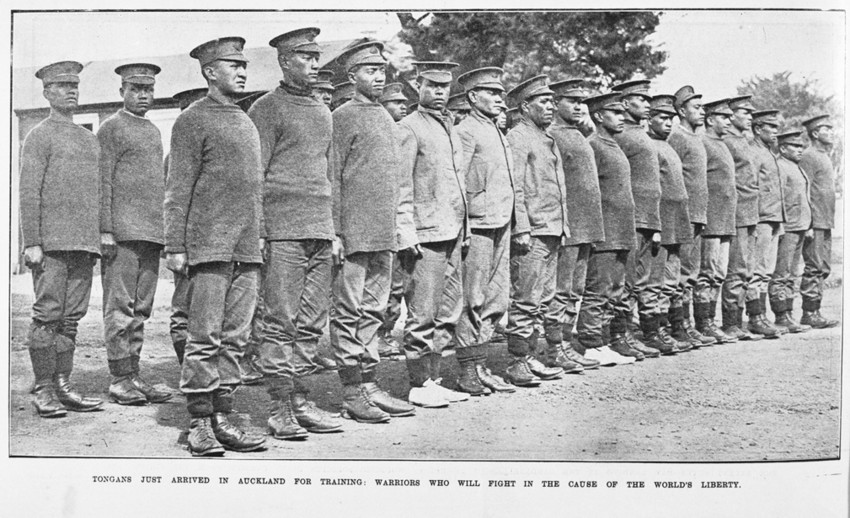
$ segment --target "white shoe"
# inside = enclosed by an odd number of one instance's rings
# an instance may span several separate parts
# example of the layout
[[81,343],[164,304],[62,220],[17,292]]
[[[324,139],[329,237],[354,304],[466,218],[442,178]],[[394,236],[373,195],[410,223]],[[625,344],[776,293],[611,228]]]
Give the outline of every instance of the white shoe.
[[457,392],[450,389],[446,388],[441,385],[442,378],[438,378],[437,380],[432,381],[430,380],[426,381],[426,385],[429,382],[433,383],[436,387],[440,389],[444,395],[445,399],[446,399],[451,403],[459,402],[468,400],[470,396],[468,393]]
[[599,361],[601,366],[610,366],[628,364],[634,363],[636,361],[634,357],[629,357],[621,355],[613,351],[607,346],[602,346],[604,347],[587,349],[584,356],[587,358]]
[[438,408],[449,406],[449,401],[445,396],[441,387],[435,384],[432,380],[428,379],[421,387],[412,387],[409,392],[408,401],[412,404],[425,408]]

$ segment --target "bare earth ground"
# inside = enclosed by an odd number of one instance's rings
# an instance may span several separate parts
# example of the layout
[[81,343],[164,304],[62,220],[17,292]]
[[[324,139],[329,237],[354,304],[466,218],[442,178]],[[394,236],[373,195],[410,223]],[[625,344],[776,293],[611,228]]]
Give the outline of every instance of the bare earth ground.
[[[841,328],[833,328],[767,341],[721,345],[679,355],[573,375],[513,394],[481,397],[443,409],[417,409],[417,416],[392,420],[389,424],[369,425],[344,420],[345,433],[311,436],[301,443],[268,439],[268,450],[249,454],[227,454],[230,458],[391,459],[463,459],[609,461],[739,461],[837,458],[839,450]],[[10,452],[12,456],[187,457],[184,431],[188,425],[185,402],[178,390],[179,369],[168,336],[169,302],[173,286],[168,274],[160,283],[154,316],[147,326],[147,343],[143,352],[142,373],[151,381],[177,393],[171,403],[129,408],[108,402],[100,413],[71,413],[63,419],[39,419],[30,403],[31,370],[25,343],[33,292],[29,275],[12,278]],[[89,312],[81,324],[73,380],[82,392],[106,398],[109,377],[102,339],[100,279],[96,276]],[[263,387],[243,387],[237,394],[238,422],[258,432],[264,433],[268,398]],[[322,373],[309,380],[313,397],[324,409],[340,411],[341,387],[336,373]],[[379,368],[380,383],[397,396],[406,397],[407,379],[404,361],[386,361]],[[828,289],[823,311],[832,318],[841,314],[841,288]],[[489,360],[497,373],[503,371],[508,359],[504,343],[494,347]],[[454,358],[447,358],[446,385],[452,386],[458,372]]]

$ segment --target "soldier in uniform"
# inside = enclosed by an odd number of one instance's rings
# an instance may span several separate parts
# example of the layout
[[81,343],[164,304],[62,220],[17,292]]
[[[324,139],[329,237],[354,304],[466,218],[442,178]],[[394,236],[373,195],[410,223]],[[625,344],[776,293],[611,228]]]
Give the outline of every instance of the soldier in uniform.
[[562,367],[550,367],[541,362],[537,356],[545,351],[538,350],[539,326],[552,329],[561,325],[546,310],[556,292],[559,250],[570,236],[564,174],[560,152],[555,141],[546,131],[554,116],[553,92],[549,87],[549,78],[545,75],[538,75],[523,82],[507,94],[523,115],[521,121],[508,132],[507,138],[512,154],[514,171],[515,211],[510,256],[511,282],[509,316],[506,332],[511,362],[506,371],[507,381],[519,386],[536,386],[543,380],[558,379],[563,373]]
[[449,343],[461,314],[463,306],[461,249],[469,243],[465,179],[461,170],[462,146],[446,104],[455,64],[444,62],[414,62],[418,72],[419,107],[399,123],[401,138],[402,201],[412,201],[409,210],[416,227],[416,234],[400,244],[398,258],[409,279],[406,283],[404,296],[407,306],[403,343],[410,383],[409,402],[424,407],[445,407],[447,403],[463,401],[469,398],[468,394],[450,390],[440,385],[440,364],[443,351]]
[[837,326],[839,321],[825,317],[819,313],[823,296],[823,285],[831,270],[831,237],[835,214],[835,173],[829,153],[832,149],[833,139],[832,125],[828,115],[819,115],[803,122],[811,144],[802,154],[799,164],[801,168],[807,175],[810,182],[810,195],[812,211],[812,235],[804,241],[802,254],[805,266],[800,288],[803,301],[803,315],[800,322],[817,329]]
[[[754,316],[750,316],[751,324],[754,318],[763,324],[766,318],[768,284],[776,266],[778,241],[784,216],[784,210],[780,176],[776,159],[771,150],[776,143],[776,135],[779,129],[778,110],[769,109],[754,112],[752,125],[753,135],[752,150],[755,170],[758,176],[758,210],[759,216],[755,236],[755,262],[751,284],[752,289],[759,292],[759,312]],[[787,327],[780,325],[774,325],[782,333],[790,331]]]
[[164,244],[162,205],[165,197],[162,173],[163,153],[160,131],[145,115],[153,105],[155,77],[160,71],[159,66],[143,63],[120,65],[115,71],[121,78],[120,94],[123,98],[123,108],[103,122],[97,135],[100,144],[101,200],[100,222],[101,246],[104,254],[101,266],[103,298],[104,331],[109,370],[112,378],[109,388],[110,399],[119,404],[126,405],[166,402],[173,394],[156,389],[139,375],[139,363],[144,337],[144,323],[151,315],[158,278],[160,253]]
[[594,369],[599,367],[599,362],[584,357],[572,347],[572,335],[585,285],[588,261],[594,245],[604,241],[604,232],[600,188],[593,151],[578,126],[584,114],[582,99],[588,96],[582,87],[583,79],[569,79],[550,84],[550,88],[555,92],[555,114],[548,132],[555,141],[561,154],[564,173],[567,207],[570,217],[570,236],[565,247],[559,251],[556,293],[549,306],[549,311],[554,312],[554,320],[561,322],[560,328],[554,326],[546,331],[546,340],[559,350],[552,362],[563,368],[567,372],[576,368],[570,364],[576,364],[584,369]]
[[321,370],[316,361],[319,341],[328,318],[332,260],[332,249],[339,250],[339,245],[332,246],[335,237],[332,210],[332,123],[330,111],[311,94],[318,75],[319,45],[314,41],[320,31],[316,28],[303,28],[284,33],[272,39],[268,44],[276,49],[283,78],[278,87],[258,99],[247,112],[259,132],[262,155],[261,164],[264,176],[263,197],[263,228],[268,250],[262,286],[263,312],[263,336],[259,348],[259,363],[272,402],[268,424],[274,438],[281,439],[301,439],[309,433],[341,432],[341,423],[331,414],[315,406],[307,397],[308,391],[302,378]]
[[471,113],[471,106],[468,100],[465,92],[460,92],[460,93],[450,96],[447,103],[446,108],[453,116],[454,124],[457,125],[465,119]]
[[[587,141],[592,149],[599,181],[605,241],[597,244],[588,260],[585,288],[576,328],[578,350],[588,358],[594,359],[604,366],[634,363],[637,356],[624,356],[611,349],[609,343],[619,344],[622,349],[625,341],[627,315],[631,312],[624,291],[625,276],[628,257],[635,244],[635,205],[633,200],[629,162],[626,156],[612,136],[625,130],[625,109],[619,92],[610,92],[583,99],[597,128]],[[610,342],[606,343],[603,337],[603,328],[610,323]]]
[[776,135],[779,149],[779,156],[776,161],[780,178],[785,217],[784,231],[779,238],[775,269],[768,285],[771,307],[776,316],[776,325],[786,327],[792,334],[809,330],[812,326],[800,324],[793,319],[794,280],[793,275],[793,265],[801,257],[805,238],[813,234],[812,227],[812,207],[810,201],[810,184],[807,175],[799,166],[804,144],[801,135],[803,130],[792,130]]
[[331,69],[320,69],[315,83],[312,88],[313,95],[326,106],[330,109],[333,99],[334,86],[331,83],[334,73]]
[[492,373],[486,364],[490,340],[496,325],[507,311],[510,280],[509,258],[511,222],[516,211],[510,147],[495,121],[495,116],[502,112],[504,89],[501,80],[502,68],[488,67],[470,71],[460,76],[458,81],[465,90],[471,108],[470,115],[455,127],[463,148],[463,154],[459,169],[465,178],[467,200],[469,204],[470,244],[463,266],[463,312],[456,328],[457,358],[461,368],[458,384],[458,389],[475,396],[491,392],[515,392],[514,388]]
[[390,115],[377,101],[383,91],[386,73],[386,62],[381,53],[383,45],[372,40],[349,48],[340,58],[355,89],[353,98],[333,112],[333,148],[335,153],[333,183],[333,213],[335,230],[342,246],[333,279],[333,310],[330,327],[331,344],[335,352],[343,389],[343,415],[361,422],[372,423],[386,422],[392,417],[413,415],[416,408],[384,392],[377,383],[376,372],[379,361],[377,333],[383,319],[389,294],[392,274],[392,255],[398,248],[398,243],[414,233],[412,221],[405,219],[400,198],[401,153],[396,126]]
[[227,37],[200,44],[189,55],[198,60],[209,90],[207,97],[194,103],[177,117],[172,133],[170,161],[166,184],[165,215],[166,266],[171,270],[188,274],[188,337],[182,365],[180,387],[187,399],[187,408],[191,418],[188,442],[189,452],[195,456],[223,455],[225,449],[242,452],[262,449],[266,440],[262,437],[245,433],[227,420],[234,407],[234,392],[241,382],[238,363],[250,333],[251,319],[256,306],[263,244],[260,232],[260,220],[262,216],[262,178],[260,141],[254,123],[234,102],[245,89],[247,61],[242,51],[245,40],[239,37]]
[[690,217],[692,229],[692,240],[682,243],[680,247],[680,256],[681,270],[679,290],[682,304],[681,309],[673,305],[667,315],[671,325],[671,336],[682,342],[687,342],[694,347],[715,344],[715,338],[703,335],[691,324],[691,310],[693,303],[693,294],[700,266],[700,257],[702,233],[705,227],[708,196],[706,171],[707,161],[706,152],[699,129],[704,126],[705,116],[702,100],[702,95],[695,92],[692,86],[687,85],[680,88],[674,95],[675,99],[674,106],[680,122],[674,127],[666,141],[672,147],[679,157],[682,164],[682,172],[688,198],[688,213]]
[[[612,342],[611,349],[621,355],[634,357],[639,361],[646,357],[656,357],[662,354],[674,354],[687,346],[673,340],[667,333],[665,326],[666,316],[660,313],[659,299],[664,281],[665,258],[660,249],[661,231],[660,208],[661,190],[659,174],[658,153],[642,124],[643,120],[649,118],[650,97],[648,80],[635,80],[616,85],[611,89],[621,93],[625,111],[624,116],[625,122],[624,131],[612,135],[628,159],[630,167],[631,185],[635,207],[636,247],[629,256],[626,277],[626,288],[630,298],[636,300],[642,333],[645,346],[633,338],[627,327],[626,340]],[[612,326],[620,327],[624,325],[615,320],[621,316],[615,316]]]
[[355,90],[355,85],[349,82],[348,82],[335,85],[333,85],[334,90],[332,94],[332,102],[330,107],[332,112],[353,98]]
[[[688,196],[683,175],[682,162],[675,150],[666,142],[671,132],[673,119],[677,114],[674,107],[675,97],[671,95],[655,95],[650,102],[650,116],[648,124],[648,133],[658,154],[661,192],[660,208],[661,236],[658,264],[664,271],[663,282],[659,295],[659,329],[666,329],[668,315],[682,316],[681,268],[680,252],[682,244],[691,243],[693,238],[690,216],[688,212]],[[689,347],[699,348],[702,344],[698,340],[693,342],[686,340],[685,344]],[[675,327],[681,327],[680,319]]]
[[403,93],[402,83],[392,83],[385,86],[384,90],[379,100],[380,104],[386,109],[395,122],[400,122],[407,114],[407,108],[406,103],[408,100]]
[[706,225],[701,235],[700,269],[694,289],[694,314],[697,328],[702,334],[713,337],[719,344],[738,341],[737,336],[728,335],[716,326],[715,320],[717,304],[721,286],[727,274],[730,242],[736,231],[736,215],[735,161],[722,139],[731,126],[732,111],[729,106],[727,98],[704,104],[706,119],[706,129],[702,139],[706,155],[707,200]]
[[101,188],[98,166],[99,145],[95,136],[73,122],[73,114],[78,104],[81,63],[65,61],[45,66],[34,75],[43,82],[43,95],[50,105],[50,115],[27,134],[21,152],[20,187],[20,206],[24,261],[32,271],[35,296],[27,343],[35,379],[33,404],[39,416],[47,418],[65,416],[67,410],[80,412],[98,410],[103,406],[103,400],[82,396],[70,384],[78,322],[87,312],[91,290],[93,268],[96,256],[100,255],[99,222]]
[[[737,195],[736,212],[736,233],[730,244],[727,278],[723,281],[722,302],[723,332],[742,340],[755,340],[761,338],[779,338],[779,330],[762,317],[762,310],[758,292],[752,281],[757,260],[756,227],[759,220],[759,179],[754,151],[747,134],[751,130],[754,108],[750,102],[751,96],[746,95],[729,99],[728,104],[733,113],[730,130],[722,137],[734,160]],[[748,331],[743,328],[742,315],[745,306],[749,317]]]

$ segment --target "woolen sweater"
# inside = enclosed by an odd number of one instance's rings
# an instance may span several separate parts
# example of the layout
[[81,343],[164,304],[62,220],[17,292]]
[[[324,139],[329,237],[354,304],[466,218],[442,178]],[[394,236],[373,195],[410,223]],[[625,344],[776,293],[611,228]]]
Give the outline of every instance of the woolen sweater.
[[758,199],[759,191],[758,172],[756,168],[756,162],[751,143],[747,136],[733,127],[722,137],[734,160],[735,172],[735,179],[737,191],[736,218],[736,227],[742,227],[756,225],[759,219],[758,214]]
[[644,229],[659,231],[661,229],[660,210],[661,189],[659,175],[658,154],[645,128],[638,123],[626,121],[624,131],[613,135],[614,139],[618,144],[627,158],[630,166],[631,184],[635,209],[635,228]]
[[752,143],[753,156],[758,179],[759,195],[758,199],[759,213],[759,222],[768,222],[779,223],[784,221],[783,197],[780,176],[777,164],[776,158],[764,142],[757,138]]
[[187,253],[189,265],[220,261],[260,263],[262,259],[259,246],[262,190],[261,147],[257,130],[250,118],[236,104],[224,104],[208,96],[193,104],[179,115],[172,130],[170,161],[166,184],[165,216],[166,252]]
[[162,173],[163,150],[160,131],[149,119],[135,115],[121,109],[103,122],[97,134],[100,145],[100,168],[102,187],[100,222],[100,231],[113,234],[114,239],[118,242],[136,240],[164,244],[163,206],[165,195],[165,184]]
[[688,210],[692,224],[706,224],[707,218],[708,190],[706,172],[707,156],[702,137],[699,133],[694,132],[678,124],[673,130],[667,140],[682,161],[682,170],[688,197]]
[[605,241],[596,246],[597,251],[614,251],[629,250],[635,247],[635,205],[633,199],[629,161],[615,140],[597,132],[588,137],[588,142],[593,150],[599,182],[605,237]]
[[52,114],[33,128],[24,139],[21,157],[20,184],[20,215],[24,247],[41,246],[44,251],[83,251],[100,254],[99,220],[101,185],[98,165],[99,147],[97,138],[89,131],[71,122]]
[[271,240],[330,239],[334,237],[331,184],[332,170],[332,122],[330,113],[323,103],[309,95],[305,96],[296,95],[278,87],[259,98],[247,112],[259,131],[262,154],[262,165],[264,173],[263,206],[266,239]]
[[813,218],[813,209],[810,199],[810,185],[809,178],[798,164],[781,156],[776,160],[781,179],[784,204],[786,211],[786,220],[784,226],[785,232],[805,231],[812,228]]
[[688,210],[688,197],[683,176],[682,163],[678,155],[666,140],[653,133],[649,133],[653,145],[658,153],[661,193],[660,207],[661,229],[661,245],[668,245],[688,243],[692,241],[693,231]]
[[702,235],[710,237],[736,235],[736,205],[737,195],[735,181],[735,162],[728,148],[724,143],[722,139],[713,135],[704,134],[702,136],[707,158],[707,182],[708,190],[707,223]]
[[835,174],[832,162],[827,153],[810,145],[802,154],[799,164],[810,180],[810,195],[812,211],[812,227],[816,229],[834,229],[835,209]]

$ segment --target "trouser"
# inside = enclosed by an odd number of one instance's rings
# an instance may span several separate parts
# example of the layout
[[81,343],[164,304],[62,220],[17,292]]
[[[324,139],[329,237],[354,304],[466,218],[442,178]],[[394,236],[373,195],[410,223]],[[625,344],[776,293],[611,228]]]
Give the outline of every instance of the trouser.
[[658,314],[662,315],[666,315],[671,308],[682,308],[682,293],[680,290],[681,283],[680,278],[682,269],[680,256],[681,250],[681,245],[677,244],[671,245],[662,245],[659,252],[659,256],[663,256],[664,260],[662,268],[663,270],[663,281],[661,291],[659,295]]
[[[577,339],[587,348],[597,348],[605,345],[603,337],[603,328],[611,322],[613,318],[618,317],[623,320],[628,317],[630,309],[625,293],[625,275],[630,250],[614,250],[610,251],[595,251],[589,256],[584,294],[576,326]],[[611,331],[624,332],[625,328]]]
[[[585,287],[588,260],[591,254],[592,245],[588,243],[560,248],[558,257],[556,291],[552,300],[547,307],[547,321],[560,323],[560,327],[571,324],[575,320]],[[547,330],[547,337],[552,333],[558,334],[553,330]]]
[[421,256],[402,266],[408,277],[404,296],[408,311],[405,323],[403,343],[405,355],[408,360],[416,360],[428,354],[441,354],[443,350],[450,342],[463,310],[462,259],[461,243],[460,238],[448,241],[420,244]]
[[629,298],[637,302],[638,314],[641,322],[646,322],[655,318],[660,312],[659,300],[664,282],[666,254],[659,245],[653,245],[651,240],[654,230],[636,229],[636,246],[629,255],[626,273],[626,288]]
[[752,279],[757,257],[756,244],[756,225],[736,228],[736,235],[732,237],[729,248],[729,256],[727,274],[722,286],[722,307],[730,311],[747,306],[747,302],[759,300],[759,293],[752,285]]
[[469,248],[463,263],[463,311],[457,325],[455,335],[458,348],[464,348],[489,342],[496,325],[508,309],[510,282],[510,224],[498,229],[473,229],[471,234]]
[[555,322],[546,320],[546,310],[555,294],[557,279],[558,253],[561,246],[561,238],[557,236],[531,236],[529,251],[523,251],[515,244],[511,243],[510,272],[511,284],[507,331],[509,353],[515,356],[524,356],[530,353],[527,349],[529,340],[534,334],[538,326],[555,326]]
[[812,236],[805,239],[803,244],[802,255],[805,266],[800,286],[800,290],[803,300],[803,310],[808,311],[816,311],[820,309],[824,288],[824,282],[831,272],[831,229],[814,229]]
[[389,297],[387,307],[380,330],[384,334],[390,334],[393,330],[401,314],[401,309],[404,296],[405,273],[395,252],[392,258],[392,273]]
[[679,283],[683,307],[690,307],[694,299],[694,293],[701,264],[702,232],[705,225],[698,223],[692,223],[693,237],[692,242],[680,245],[681,274]]
[[784,307],[782,301],[794,299],[794,274],[793,267],[796,258],[802,254],[804,243],[805,231],[787,231],[779,237],[776,264],[774,271],[768,286],[768,292],[772,307],[779,301],[780,307]]
[[373,375],[379,362],[377,335],[386,307],[391,284],[392,268],[392,251],[387,251],[349,253],[342,264],[333,268],[333,282],[332,286],[333,310],[330,325],[330,342],[340,369],[339,373],[344,384],[360,383],[364,372]]
[[776,266],[778,245],[781,228],[781,224],[776,222],[762,222],[756,226],[755,249],[755,262],[752,279],[750,286],[753,291],[763,294],[768,292],[768,285]]
[[292,378],[309,374],[321,368],[315,361],[318,343],[328,318],[332,262],[331,240],[275,240],[268,243],[269,253],[263,281],[263,301],[265,306],[262,321],[262,339],[259,346],[260,368],[267,378],[279,377]]
[[693,296],[694,303],[705,303],[716,304],[723,282],[727,275],[731,236],[701,236],[700,268]]
[[248,339],[258,296],[260,265],[253,263],[227,262],[210,262],[189,266],[188,313],[188,336],[181,373],[180,390],[187,395],[188,412],[194,417],[208,416],[214,411],[228,412],[228,408],[218,407],[218,399],[213,393],[229,394],[242,382],[238,363]]
[[171,302],[171,308],[172,310],[169,323],[171,340],[179,362],[182,364],[188,332],[187,330],[188,322],[188,298],[189,280],[187,276],[177,272],[173,272],[174,289]]
[[103,307],[104,331],[107,357],[110,373],[114,376],[125,376],[134,372],[133,357],[137,361],[140,356],[144,338],[144,323],[151,316],[158,279],[159,261],[162,245],[145,241],[122,241],[117,244],[115,257],[101,262],[101,277],[103,289]]
[[[42,340],[37,337],[58,334],[65,338],[62,343],[72,348],[76,337],[78,323],[87,312],[91,291],[93,274],[94,256],[88,252],[78,251],[53,251],[44,253],[42,265],[32,271],[35,298],[32,308],[32,318],[31,339],[27,341],[30,348],[44,348],[52,345],[52,340]],[[33,329],[47,331],[47,335],[37,332],[32,337]]]

